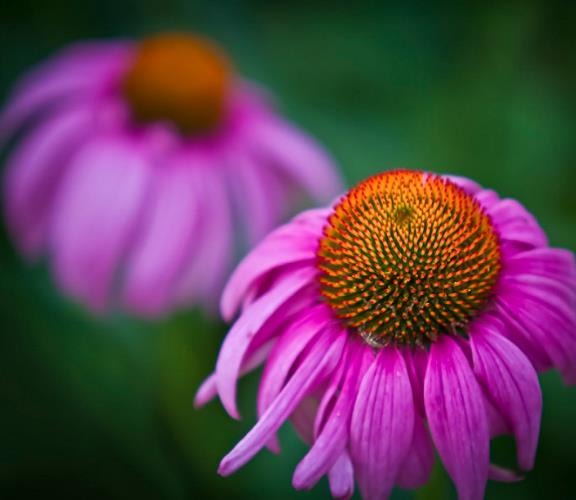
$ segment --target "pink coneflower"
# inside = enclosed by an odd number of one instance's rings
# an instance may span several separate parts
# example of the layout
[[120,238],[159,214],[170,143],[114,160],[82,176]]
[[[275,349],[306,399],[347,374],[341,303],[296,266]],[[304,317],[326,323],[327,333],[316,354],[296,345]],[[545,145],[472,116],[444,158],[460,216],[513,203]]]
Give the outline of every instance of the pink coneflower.
[[118,303],[131,311],[151,316],[192,302],[214,303],[219,295],[238,236],[244,245],[254,243],[275,226],[302,194],[326,202],[341,190],[338,176],[326,154],[309,138],[278,116],[264,92],[239,78],[220,49],[201,37],[183,34],[164,34],[137,43],[121,42],[79,44],[65,50],[20,81],[0,120],[0,140],[5,140],[33,122],[9,158],[5,192],[7,220],[16,241],[27,256],[49,255],[57,281],[62,289],[98,312]]
[[201,387],[195,403],[203,404],[217,393],[229,414],[238,418],[235,399],[237,377],[265,361],[257,402],[259,421],[223,460],[218,471],[228,476],[252,458],[262,447],[278,448],[275,433],[288,418],[311,448],[297,467],[292,482],[297,489],[309,489],[326,474],[334,497],[350,497],[356,480],[365,499],[387,499],[394,485],[414,489],[426,483],[434,460],[434,447],[454,482],[461,499],[482,499],[487,479],[515,480],[518,473],[489,464],[489,442],[497,434],[511,434],[516,438],[518,470],[532,469],[537,446],[542,402],[536,371],[557,367],[568,383],[576,383],[576,266],[572,252],[549,247],[544,233],[530,213],[515,200],[500,199],[494,191],[482,189],[470,180],[402,170],[379,174],[359,184],[330,208],[307,211],[269,235],[237,268],[225,289],[221,304],[224,317],[230,319],[240,307],[241,313],[224,342],[214,374]]

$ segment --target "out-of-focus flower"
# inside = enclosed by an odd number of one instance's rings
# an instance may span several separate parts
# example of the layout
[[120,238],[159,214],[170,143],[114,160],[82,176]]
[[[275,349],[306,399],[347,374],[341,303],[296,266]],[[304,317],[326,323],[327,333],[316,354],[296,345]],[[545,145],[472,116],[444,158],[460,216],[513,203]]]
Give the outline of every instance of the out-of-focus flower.
[[251,245],[276,225],[302,193],[325,203],[341,190],[339,177],[326,153],[308,137],[279,117],[263,92],[240,78],[234,71],[225,55],[208,40],[187,34],[164,34],[138,42],[85,43],[70,47],[25,77],[17,86],[0,118],[0,139],[4,141],[19,131],[24,133],[8,160],[5,194],[7,221],[16,241],[27,256],[49,255],[57,281],[63,290],[98,312],[117,302],[132,312],[148,315],[161,314],[174,307],[199,302],[209,306],[216,302],[232,259],[236,240]]
[[395,485],[414,489],[426,483],[437,450],[462,499],[482,499],[487,479],[516,480],[518,473],[489,464],[489,441],[497,434],[511,434],[516,438],[518,470],[531,470],[537,448],[542,402],[536,371],[556,367],[568,383],[576,383],[576,265],[572,252],[548,247],[547,238],[532,215],[516,201],[502,198],[469,180],[411,171],[390,171],[365,180],[337,202],[334,207],[308,211],[272,233],[238,266],[226,287],[221,304],[223,315],[229,320],[240,307],[241,314],[224,341],[215,372],[198,391],[196,403],[202,405],[217,393],[229,414],[238,418],[235,399],[237,377],[265,361],[257,402],[259,422],[221,462],[220,473],[228,476],[252,458],[263,447],[278,448],[275,433],[288,418],[311,447],[294,472],[293,485],[300,489],[310,488],[326,474],[334,497],[350,497],[356,480],[365,499],[386,499]]

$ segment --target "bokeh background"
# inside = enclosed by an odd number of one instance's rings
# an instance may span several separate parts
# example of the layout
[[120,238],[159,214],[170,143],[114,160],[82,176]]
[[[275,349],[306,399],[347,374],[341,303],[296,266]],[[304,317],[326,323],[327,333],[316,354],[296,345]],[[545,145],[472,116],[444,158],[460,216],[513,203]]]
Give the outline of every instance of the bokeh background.
[[[6,0],[0,11],[0,97],[4,103],[15,77],[68,43],[85,38],[141,37],[161,30],[195,30],[215,38],[230,52],[242,73],[272,88],[284,113],[318,137],[333,153],[351,184],[382,169],[401,166],[467,175],[521,201],[537,215],[554,245],[576,250],[576,13],[573,1],[446,3],[402,1],[385,3],[319,1],[315,2],[152,0]],[[0,498],[111,498],[168,499],[201,498],[329,498],[325,480],[310,492],[296,493],[290,486],[292,470],[306,449],[289,427],[282,430],[283,453],[277,457],[264,452],[233,477],[222,479],[215,473],[218,461],[253,424],[256,375],[247,378],[239,391],[244,420],[235,423],[216,402],[199,412],[192,409],[193,392],[212,367],[226,326],[192,310],[152,324],[117,315],[98,321],[57,293],[43,264],[30,268],[19,259],[2,225],[0,241]],[[512,485],[489,483],[488,499],[576,499],[576,389],[564,387],[556,373],[542,375],[545,404],[537,465],[524,482]],[[440,466],[436,468],[429,486],[415,493],[396,491],[393,498],[450,499],[455,495]],[[498,439],[492,453],[498,462],[513,465],[512,440]]]

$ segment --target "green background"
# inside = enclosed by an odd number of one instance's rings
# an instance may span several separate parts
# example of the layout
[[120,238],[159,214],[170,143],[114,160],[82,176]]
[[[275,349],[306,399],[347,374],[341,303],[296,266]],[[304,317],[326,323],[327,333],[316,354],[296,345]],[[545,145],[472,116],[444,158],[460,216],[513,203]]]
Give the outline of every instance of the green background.
[[[170,0],[5,1],[0,11],[0,95],[4,101],[16,77],[70,41],[86,38],[137,37],[168,29],[193,29],[214,37],[229,51],[241,73],[264,84],[277,95],[282,112],[320,139],[332,152],[351,183],[380,170],[401,166],[467,175],[523,203],[538,217],[554,245],[576,249],[576,69],[575,2],[392,3],[324,2],[230,2]],[[264,452],[234,476],[224,479],[216,475],[217,462],[253,424],[256,375],[241,383],[240,400],[244,419],[238,423],[227,417],[217,402],[198,412],[191,407],[194,390],[211,369],[226,327],[205,317],[198,311],[186,311],[154,325],[119,315],[98,321],[57,294],[44,265],[29,268],[20,260],[2,227],[0,246],[0,498],[250,498],[328,498],[328,489],[325,479],[311,492],[294,492],[290,485],[293,468],[306,451],[290,427],[282,430],[283,452],[279,457]],[[537,465],[524,482],[512,485],[488,483],[487,499],[576,499],[576,390],[565,387],[555,373],[542,376],[545,403]],[[438,466],[429,485],[418,493],[396,491],[394,498],[453,498],[455,492]],[[498,439],[492,448],[495,460],[513,465],[512,440]]]

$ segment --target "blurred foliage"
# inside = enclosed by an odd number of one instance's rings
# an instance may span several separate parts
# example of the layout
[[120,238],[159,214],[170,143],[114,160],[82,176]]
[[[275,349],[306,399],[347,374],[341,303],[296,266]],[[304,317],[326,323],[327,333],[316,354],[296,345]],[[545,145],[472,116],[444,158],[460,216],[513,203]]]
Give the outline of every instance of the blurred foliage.
[[[33,0],[28,2],[5,1],[0,19],[0,94],[5,100],[16,77],[64,45],[76,39],[139,36],[165,29],[197,30],[215,38],[229,50],[242,73],[266,85],[275,93],[282,111],[315,135],[331,150],[351,183],[390,166],[405,166],[466,175],[521,201],[538,216],[554,245],[576,249],[576,93],[575,36],[576,8],[574,2],[359,2],[266,2],[166,0],[160,3],[149,0]],[[20,262],[3,228],[0,243],[0,311],[2,322],[0,337],[0,498],[24,498],[43,496],[65,498],[328,498],[326,481],[308,493],[293,492],[290,483],[292,469],[306,450],[289,427],[280,432],[285,449],[277,458],[263,452],[234,477],[223,479],[216,475],[217,462],[254,423],[254,398],[257,376],[249,376],[241,386],[242,422],[231,421],[216,402],[197,412],[192,407],[193,392],[212,367],[226,327],[190,310],[162,322],[148,324],[118,315],[98,321],[58,295],[43,264],[32,268]],[[524,482],[512,485],[489,483],[487,497],[513,499],[576,498],[573,470],[576,464],[576,390],[564,387],[555,373],[542,376],[545,406],[537,465]],[[440,466],[429,485],[418,493],[395,492],[394,498],[430,499],[455,496]],[[513,464],[512,440],[495,441],[492,454],[499,463]]]

